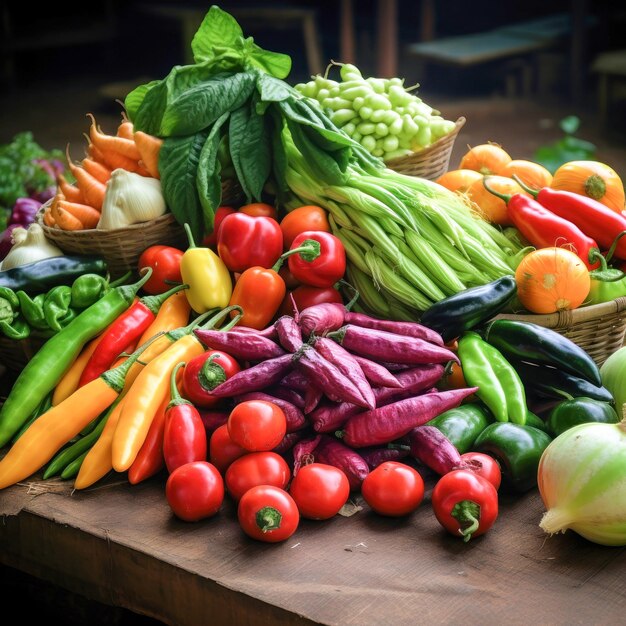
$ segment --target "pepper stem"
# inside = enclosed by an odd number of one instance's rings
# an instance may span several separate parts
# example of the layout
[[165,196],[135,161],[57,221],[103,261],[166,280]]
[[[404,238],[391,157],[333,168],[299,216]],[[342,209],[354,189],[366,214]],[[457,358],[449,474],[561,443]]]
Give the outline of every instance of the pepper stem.
[[499,192],[494,189],[488,184],[488,180],[491,176],[485,176],[483,179],[483,184],[485,188],[489,192],[497,197],[501,199],[507,204],[508,204],[512,196],[509,194],[503,194]]
[[177,374],[181,367],[185,366],[185,362],[179,362],[174,368],[171,373],[170,378],[170,394],[171,400],[168,405],[166,411],[175,406],[189,404],[193,404],[181,396],[176,382]]
[[291,249],[282,254],[272,268],[272,270],[278,272],[282,266],[285,259],[297,253],[299,253],[302,259],[307,262],[312,262],[320,256],[321,252],[321,245],[318,241],[311,239],[305,239],[298,248]]
[[256,523],[260,530],[264,533],[281,527],[282,515],[278,509],[270,506],[265,506],[258,510],[255,517]]
[[179,284],[168,291],[167,291],[160,294],[141,297],[141,301],[155,316],[163,303],[163,302],[172,295],[184,289],[188,289],[190,285],[184,284]]
[[195,248],[197,247],[195,242],[193,236],[191,229],[188,223],[184,223],[184,228],[187,235],[188,241],[188,248]]
[[120,296],[130,304],[134,299],[137,293],[149,279],[153,271],[151,267],[142,268],[146,272],[135,284],[119,286],[115,288]]
[[519,184],[522,189],[536,198],[540,190],[532,188],[527,185],[521,180],[517,174],[513,174],[512,178]]
[[623,231],[622,231],[616,236],[609,249],[606,256],[606,262],[610,261],[621,238],[625,235],[626,235],[626,230],[625,230]]
[[210,392],[227,379],[226,373],[224,369],[220,364],[216,362],[220,355],[218,354],[213,354],[205,361],[198,373],[198,381],[202,388]]
[[243,309],[238,305],[232,305],[223,309],[209,319],[207,323],[202,325],[202,329],[209,329],[213,328],[233,311],[238,310],[238,315],[229,322],[222,330],[230,330],[240,319],[243,314]]
[[350,289],[354,294],[352,298],[345,306],[346,311],[350,311],[354,305],[358,300],[360,296],[360,292],[349,282],[342,278],[336,283],[339,287],[344,286]]
[[459,532],[463,537],[464,542],[468,542],[471,538],[472,534],[478,530],[480,522],[480,505],[470,500],[464,500],[455,504],[451,512],[451,516],[455,518],[459,524]]

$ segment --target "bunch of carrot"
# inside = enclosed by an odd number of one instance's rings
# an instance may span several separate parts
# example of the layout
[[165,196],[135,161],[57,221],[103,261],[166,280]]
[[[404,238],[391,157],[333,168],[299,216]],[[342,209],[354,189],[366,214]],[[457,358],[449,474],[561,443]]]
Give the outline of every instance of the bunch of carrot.
[[51,227],[55,226],[64,230],[79,230],[95,228],[98,223],[107,188],[112,171],[119,168],[145,176],[159,178],[158,158],[162,140],[140,131],[134,131],[133,124],[124,116],[118,127],[115,136],[102,131],[92,114],[88,114],[91,120],[90,132],[85,135],[87,140],[86,154],[80,163],[74,162],[69,153],[69,145],[66,151],[68,167],[75,180],[73,185],[62,175],[57,176],[57,193],[43,215],[44,224]]

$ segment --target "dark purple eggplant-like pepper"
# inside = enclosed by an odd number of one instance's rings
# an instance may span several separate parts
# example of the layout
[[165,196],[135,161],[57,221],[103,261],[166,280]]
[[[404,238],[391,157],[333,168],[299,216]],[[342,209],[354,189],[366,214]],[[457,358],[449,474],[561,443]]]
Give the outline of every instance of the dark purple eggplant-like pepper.
[[338,303],[322,303],[305,308],[299,314],[299,324],[303,334],[306,338],[313,334],[320,335],[339,329],[343,326],[346,312],[345,306]]
[[367,404],[368,408],[372,409],[376,407],[376,402],[372,388],[364,373],[356,359],[347,350],[331,339],[324,337],[316,337],[312,344],[319,354],[327,360],[335,365],[357,388]]
[[409,456],[409,446],[399,446],[394,448],[388,447],[375,447],[359,450],[359,453],[366,462],[371,471],[383,463],[389,461],[399,461]]
[[223,350],[236,359],[248,361],[260,361],[277,357],[286,353],[277,343],[263,336],[246,333],[240,333],[235,330],[224,331],[205,329],[194,329],[195,336],[206,346],[212,349]]
[[228,422],[229,412],[225,411],[208,410],[198,409],[200,417],[204,425],[207,436],[210,436],[216,429],[224,424]]
[[276,330],[272,324],[264,329],[260,330],[245,326],[237,325],[232,330],[241,334],[256,335],[264,337],[268,339],[277,339],[277,334]]
[[408,433],[407,437],[410,447],[410,452],[412,456],[439,475],[443,475],[455,469],[460,468],[463,464],[459,451],[443,432],[434,426],[424,425],[413,429]]
[[303,346],[302,333],[300,327],[296,322],[293,317],[285,315],[280,317],[274,324],[280,344],[286,351],[293,353],[297,352]]
[[300,409],[304,409],[305,403],[304,397],[295,390],[284,386],[282,384],[278,384],[269,388],[266,390],[268,394],[282,399],[292,404]]
[[321,439],[321,435],[314,436],[316,437],[304,439],[295,444],[293,448],[293,470],[292,475],[295,477],[301,466],[312,462],[315,460],[314,453],[318,444]]
[[307,424],[306,418],[300,409],[292,403],[288,402],[281,398],[262,392],[251,392],[235,397],[235,402],[239,403],[251,400],[260,400],[272,403],[280,407],[285,415],[287,427],[286,430],[287,434],[304,428]]
[[280,381],[280,385],[301,392],[305,392],[310,384],[310,382],[307,376],[301,372],[297,370],[292,370]]
[[389,332],[396,334],[425,340],[440,346],[444,345],[443,339],[439,333],[425,326],[415,322],[397,321],[387,320],[374,318],[363,313],[351,312],[346,312],[345,319],[345,324],[353,324],[360,327]]
[[292,366],[292,355],[288,354],[263,361],[251,367],[238,372],[212,390],[212,394],[217,397],[230,397],[250,392],[262,390],[277,383],[282,379]]
[[26,227],[35,221],[36,215],[43,203],[34,198],[28,197],[22,197],[17,199],[13,207],[7,225],[17,224]]
[[351,490],[359,490],[363,481],[369,473],[369,467],[367,463],[359,453],[335,438],[327,435],[322,435],[318,444],[315,450],[315,460],[320,463],[331,465],[340,469],[347,475]]
[[304,435],[303,435],[302,431],[295,431],[286,433],[282,440],[272,451],[280,455],[284,455],[291,451],[298,442],[301,441]]
[[310,381],[305,393],[305,398],[304,413],[307,415],[317,408],[324,395],[323,391],[312,383]]
[[365,376],[372,386],[391,387],[402,387],[402,385],[394,375],[386,368],[378,363],[364,357],[357,355],[352,355],[359,365]]
[[291,356],[295,367],[301,371],[322,390],[329,399],[339,402],[348,401],[367,408],[367,403],[354,383],[348,378],[333,364],[319,354],[316,349],[306,343],[298,352]]
[[416,365],[426,363],[445,363],[450,361],[459,362],[457,355],[445,347],[434,344],[426,340],[392,333],[387,331],[371,329],[348,324],[328,335],[349,351],[374,360],[389,361]]

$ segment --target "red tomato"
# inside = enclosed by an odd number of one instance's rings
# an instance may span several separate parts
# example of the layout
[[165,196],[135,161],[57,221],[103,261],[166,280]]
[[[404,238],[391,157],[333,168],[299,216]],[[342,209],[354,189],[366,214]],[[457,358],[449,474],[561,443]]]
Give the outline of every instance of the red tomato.
[[395,517],[406,515],[417,509],[423,500],[424,492],[424,482],[420,474],[413,468],[403,463],[394,461],[387,461],[382,463],[370,472],[365,478],[361,486],[361,492],[364,499],[375,512],[383,515]]
[[283,233],[285,251],[288,250],[295,237],[303,232],[310,231],[317,231],[332,232],[328,221],[327,212],[319,206],[307,205],[295,209],[289,212],[280,222],[280,226]]
[[227,423],[224,424],[215,429],[210,438],[209,443],[209,459],[218,469],[223,475],[231,463],[240,457],[248,453],[248,451],[233,442],[229,436]]
[[291,472],[288,464],[279,454],[269,451],[251,452],[233,461],[226,471],[225,478],[226,488],[235,501],[239,500],[246,491],[257,485],[271,485],[285,489],[291,476]]
[[486,479],[493,484],[496,489],[499,489],[501,482],[501,470],[500,466],[495,458],[485,453],[470,451],[461,455],[461,458],[467,465],[466,469],[469,469]]
[[307,253],[303,252],[295,253],[288,257],[288,266],[294,277],[303,283],[317,287],[331,287],[344,276],[346,268],[346,253],[342,241],[333,234],[321,231],[306,231],[296,235],[289,249],[294,250],[304,245],[306,241],[311,240],[319,244],[319,253],[316,258],[307,260]]
[[165,417],[165,425],[163,439],[163,455],[168,472],[172,472],[178,467],[184,464],[195,461],[207,461],[207,439],[204,424],[196,408],[191,404],[175,404],[167,409]]
[[279,406],[271,402],[260,400],[249,400],[237,404],[231,412],[227,423],[230,437],[233,442],[251,452],[271,450],[281,442],[286,433],[286,416]]
[[140,270],[145,267],[152,267],[152,273],[147,282],[143,285],[142,289],[148,294],[154,295],[163,293],[171,289],[174,286],[165,281],[171,281],[175,283],[181,283],[182,279],[180,269],[180,264],[184,251],[174,247],[162,245],[154,245],[145,249],[141,254],[138,260],[138,269]]
[[216,209],[214,217],[213,227],[213,231],[203,239],[202,244],[203,246],[215,248],[217,244],[217,234],[222,221],[226,216],[236,212],[234,208],[227,206],[221,206]]
[[498,515],[498,494],[496,488],[486,479],[470,470],[461,469],[451,471],[440,478],[433,489],[432,496],[432,504],[435,515],[440,524],[450,533],[467,541],[472,537],[478,536],[483,534],[492,527]]
[[276,207],[266,203],[252,203],[240,207],[238,212],[257,217],[261,216],[274,218],[274,220],[278,220]]
[[190,359],[183,370],[182,383],[182,396],[199,408],[211,408],[218,404],[221,400],[210,393],[217,386],[241,370],[240,365],[233,357],[226,353],[218,350],[208,350],[205,352]]
[[283,301],[279,310],[279,315],[287,315],[294,316],[294,311],[291,297],[292,295],[299,312],[310,306],[326,302],[343,304],[343,299],[341,293],[336,289],[332,287],[324,288],[314,287],[307,285],[302,285],[287,293]]
[[224,481],[216,467],[207,461],[196,461],[180,466],[171,473],[167,480],[165,490],[167,502],[175,515],[182,520],[192,522],[213,516],[220,510],[224,497]]
[[238,505],[238,520],[243,531],[251,538],[266,542],[274,543],[286,540],[296,531],[299,523],[299,514],[297,506],[292,497],[283,489],[269,485],[262,485],[251,488],[243,495]]
[[321,520],[328,519],[336,515],[348,499],[350,492],[350,486],[346,474],[340,469],[330,465],[314,462],[301,467],[292,480],[289,491],[296,503],[301,516],[308,519]]

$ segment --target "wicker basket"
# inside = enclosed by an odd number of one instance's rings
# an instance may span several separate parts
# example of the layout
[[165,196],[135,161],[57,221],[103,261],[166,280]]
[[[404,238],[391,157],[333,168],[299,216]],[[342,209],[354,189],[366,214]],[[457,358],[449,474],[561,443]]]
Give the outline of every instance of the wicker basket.
[[[187,238],[183,227],[178,224],[170,212],[150,221],[131,225],[123,228],[110,230],[99,230],[95,229],[74,231],[67,231],[45,225],[42,220],[45,204],[38,214],[38,220],[42,227],[47,239],[60,248],[66,254],[102,256],[106,262],[112,278],[118,278],[130,270],[135,270],[140,255],[150,245],[169,245],[185,249],[187,245]],[[235,181],[225,181],[222,185],[222,203],[227,204],[235,204],[240,200],[241,190]]]
[[8,371],[18,372],[22,370],[28,362],[41,347],[45,343],[46,339],[41,337],[33,336],[18,341],[4,336],[0,334],[0,364],[7,368]]
[[386,167],[400,173],[432,180],[435,180],[448,171],[449,162],[455,141],[460,130],[466,122],[465,117],[459,117],[456,122],[453,130],[426,148],[403,157],[396,158],[385,162]]
[[567,337],[586,351],[599,366],[612,354],[623,346],[626,333],[626,297],[621,297],[609,302],[583,307],[568,311],[563,311],[548,315],[526,314],[500,314],[494,319],[505,319],[529,322],[554,330]]

